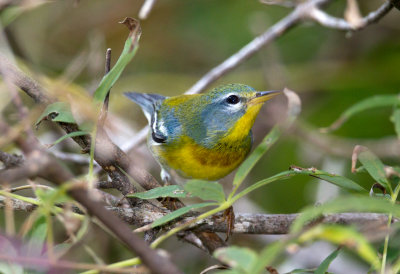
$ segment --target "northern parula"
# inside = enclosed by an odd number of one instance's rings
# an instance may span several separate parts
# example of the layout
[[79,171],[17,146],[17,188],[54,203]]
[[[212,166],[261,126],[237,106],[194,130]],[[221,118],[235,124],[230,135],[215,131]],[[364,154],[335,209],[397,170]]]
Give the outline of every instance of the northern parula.
[[280,91],[257,91],[249,86],[241,84],[231,84],[218,87],[204,94],[186,95],[167,97],[156,94],[146,94],[127,91],[124,95],[140,106],[149,122],[150,130],[147,140],[149,149],[162,168],[161,175],[163,181],[167,183],[170,179],[170,169],[175,170],[181,177],[210,180],[216,180],[225,176],[235,169],[245,158],[251,150],[252,142],[252,134],[251,129],[263,103],[278,94]]

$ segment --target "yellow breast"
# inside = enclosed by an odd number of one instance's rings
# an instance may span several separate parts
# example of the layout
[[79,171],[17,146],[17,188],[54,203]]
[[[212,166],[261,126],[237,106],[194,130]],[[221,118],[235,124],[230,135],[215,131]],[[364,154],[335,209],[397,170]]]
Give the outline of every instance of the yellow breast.
[[214,148],[209,149],[197,144],[190,138],[184,135],[180,140],[178,145],[167,147],[154,145],[150,148],[155,156],[160,161],[163,166],[167,166],[177,171],[180,176],[187,178],[192,178],[210,180],[217,180],[227,175],[241,163],[249,152],[251,147],[251,139],[244,141],[247,142],[243,144],[225,143],[219,143]]

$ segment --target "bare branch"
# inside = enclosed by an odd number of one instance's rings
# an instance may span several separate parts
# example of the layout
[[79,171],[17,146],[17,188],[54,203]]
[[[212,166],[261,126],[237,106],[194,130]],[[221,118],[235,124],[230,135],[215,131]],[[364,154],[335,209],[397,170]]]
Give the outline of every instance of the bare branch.
[[[240,234],[266,234],[271,235],[288,234],[290,231],[290,227],[293,222],[300,214],[264,214],[242,213],[235,213],[235,223],[233,233]],[[362,229],[367,228],[370,232],[379,228],[386,227],[388,219],[387,215],[375,213],[338,213],[336,214],[327,214],[318,219],[318,223],[333,223],[345,225],[355,225]],[[222,217],[221,213],[194,224],[187,232],[183,232],[178,236],[200,248],[206,250],[210,250],[203,245],[213,243],[210,241],[200,241],[203,234],[209,239],[211,232],[221,232],[226,233],[227,229],[227,224],[223,221],[218,221],[218,217]],[[143,224],[150,224],[157,219],[170,212],[168,210],[161,214],[153,209],[143,207],[134,209],[126,207],[118,207],[108,206],[107,209],[115,213],[126,222],[132,224],[137,224],[138,216],[141,216]],[[35,208],[35,206],[12,198],[13,205],[13,209],[18,210],[29,211]],[[191,221],[196,217],[193,216],[182,218],[179,223],[172,225],[174,226]],[[0,198],[0,207],[4,206],[4,198]],[[198,232],[195,234],[188,234],[190,230]]]
[[[60,271],[64,269],[72,269],[89,270],[93,269],[106,272],[107,273],[147,273],[148,269],[144,267],[130,268],[112,268],[105,266],[98,265],[92,264],[78,263],[70,261],[62,260],[51,260],[46,258],[18,256],[5,254],[0,254],[0,260],[21,265],[28,269],[33,269],[37,270],[39,269],[44,272],[56,272]],[[48,269],[46,271],[42,268]]]
[[145,1],[141,8],[139,12],[139,18],[142,20],[147,19],[148,16],[150,12],[156,1],[157,0],[145,0]]
[[[104,127],[104,124],[107,117],[108,112],[109,98],[111,90],[108,90],[108,91],[104,100],[104,101],[98,120],[98,124],[100,127]],[[107,75],[111,69],[111,48],[108,48],[106,52],[105,65],[105,75]]]
[[333,0],[310,0],[300,4],[288,15],[279,21],[236,53],[211,70],[193,85],[185,94],[192,94],[197,93],[203,90],[218,79],[242,63],[253,55],[263,47],[267,45],[282,35],[302,20],[313,20],[325,26],[342,30],[358,30],[380,19],[390,11],[393,7],[392,1],[387,1],[376,11],[372,12],[363,19],[363,26],[355,29],[347,22],[343,19],[335,18],[327,14],[320,10],[320,7],[327,4]]
[[[125,196],[130,193],[136,192],[133,184],[131,184],[125,172],[129,174],[134,180],[147,190],[160,186],[156,179],[144,170],[132,165],[128,156],[117,146],[112,141],[103,129],[99,128],[97,134],[94,159],[107,172],[113,182],[114,186]],[[36,102],[46,104],[52,100],[49,100],[41,87],[13,65],[0,55],[0,66],[6,66],[8,73],[2,75],[8,78],[11,82],[18,86],[19,83],[29,83],[29,85],[24,86],[28,95],[34,98]],[[0,178],[0,182],[10,178],[24,178],[36,175],[42,171],[51,171],[46,169],[42,170],[36,170],[39,166],[33,165],[36,169],[31,171],[27,174],[18,174],[14,170],[14,174],[7,174],[8,177]],[[79,202],[86,207],[91,205],[91,209],[87,208],[95,215],[102,212],[96,212],[97,208],[91,204],[87,205],[82,201],[88,193],[78,191],[71,195]],[[72,138],[84,149],[90,148],[90,138],[86,135]],[[78,125],[70,123],[57,123],[68,133],[78,131],[79,129]],[[141,201],[135,198],[127,198],[132,207],[142,203],[149,207],[154,206],[146,201]],[[225,245],[222,239],[216,235],[208,241],[213,242],[212,246],[220,247]],[[113,232],[129,245],[131,239],[120,231],[117,232]],[[175,201],[174,205],[167,203],[165,204],[170,208],[177,206],[181,207],[185,205],[179,201]],[[100,218],[104,224],[114,226],[104,215],[104,220]],[[35,144],[26,146],[27,149],[35,147]],[[118,218],[113,215],[112,219]],[[122,229],[127,233],[126,228]],[[208,250],[211,253],[215,250]],[[20,145],[24,145],[23,141]],[[60,183],[69,180],[65,180]]]
[[[315,21],[324,26],[340,30],[353,31],[361,30],[370,24],[376,22],[384,16],[396,5],[400,6],[400,0],[387,1],[383,4],[377,10],[372,12],[362,19],[360,25],[356,28],[343,19],[334,17],[321,10],[320,7],[329,3],[333,0],[310,0],[300,4],[288,15],[269,28],[267,31],[254,39],[240,50],[212,69],[207,73],[191,87],[184,94],[193,94],[201,92],[217,80],[235,68],[253,55],[261,49],[269,44],[281,36],[301,21],[306,20],[310,20]],[[128,150],[143,142],[149,127],[144,127],[123,149]]]
[[366,16],[362,18],[360,22],[354,25],[343,19],[332,16],[317,8],[310,10],[309,15],[310,19],[314,20],[323,26],[330,28],[347,31],[357,31],[362,29],[369,25],[378,21],[388,13],[393,7],[392,1],[387,1],[381,5],[378,9],[370,13]]
[[36,205],[29,203],[16,199],[12,198],[8,198],[1,196],[0,197],[0,208],[4,208],[5,207],[6,199],[10,199],[8,200],[11,201],[11,205],[13,210],[17,210],[29,212],[33,211],[36,207]]
[[14,154],[10,154],[2,151],[0,151],[0,162],[3,162],[3,164],[6,169],[15,167],[19,166],[23,163],[23,159],[22,156]]
[[27,93],[29,96],[33,98],[36,103],[44,104],[48,104],[52,102],[52,99],[49,98],[44,91],[37,82],[28,77],[25,77],[24,73],[7,60],[7,58],[0,54],[0,65],[3,77],[7,77],[10,81]]

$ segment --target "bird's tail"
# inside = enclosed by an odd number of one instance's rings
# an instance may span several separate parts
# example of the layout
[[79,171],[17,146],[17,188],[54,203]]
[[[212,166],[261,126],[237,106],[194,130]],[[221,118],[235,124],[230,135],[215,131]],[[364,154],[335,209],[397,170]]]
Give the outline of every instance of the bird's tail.
[[151,119],[154,115],[154,113],[156,109],[157,104],[161,103],[166,97],[156,94],[150,94],[131,92],[125,92],[124,95],[131,100],[140,106],[149,122],[149,124],[151,123]]

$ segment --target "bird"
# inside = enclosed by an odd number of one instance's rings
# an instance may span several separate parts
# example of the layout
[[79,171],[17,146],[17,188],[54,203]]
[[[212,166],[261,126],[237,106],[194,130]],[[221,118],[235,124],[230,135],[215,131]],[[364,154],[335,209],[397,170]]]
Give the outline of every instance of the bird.
[[184,178],[214,181],[225,177],[242,163],[251,150],[253,139],[251,129],[263,103],[280,93],[280,91],[257,91],[248,85],[240,84],[227,84],[215,88],[205,93],[167,97],[157,94],[152,94],[133,92],[124,92],[125,96],[140,106],[147,119],[150,128],[147,138],[147,144],[150,151],[161,167],[161,179],[167,185],[171,180],[171,169]]

